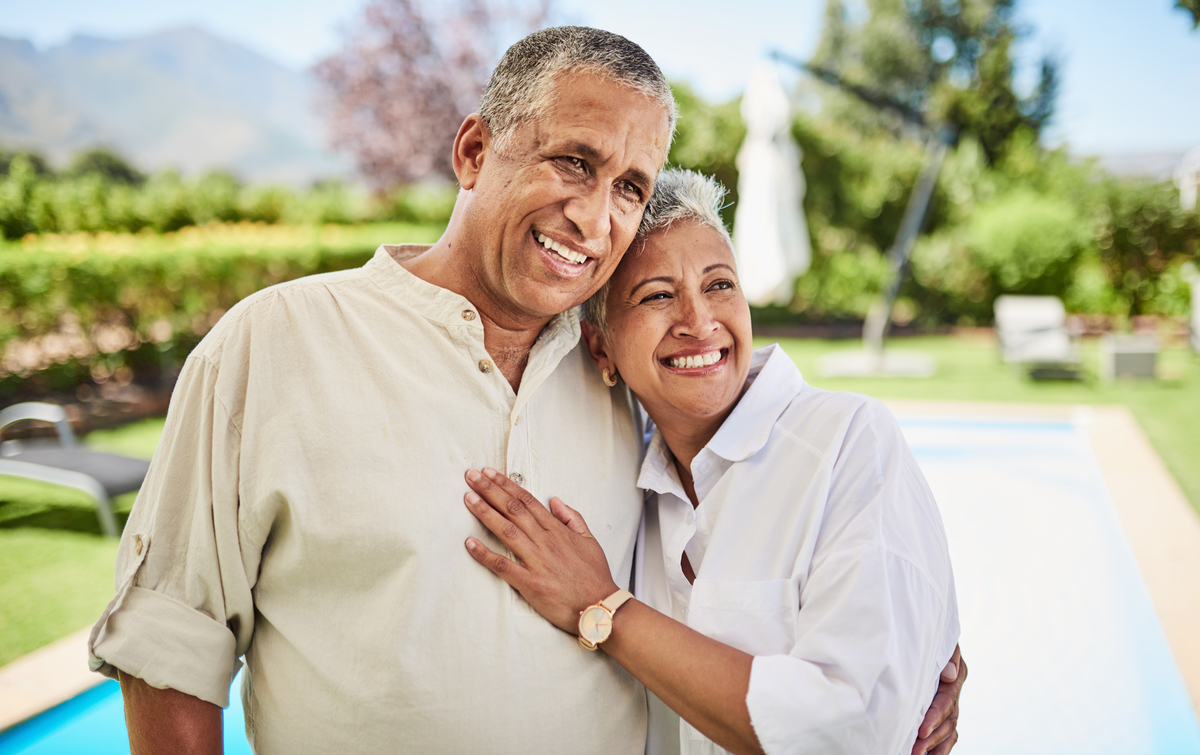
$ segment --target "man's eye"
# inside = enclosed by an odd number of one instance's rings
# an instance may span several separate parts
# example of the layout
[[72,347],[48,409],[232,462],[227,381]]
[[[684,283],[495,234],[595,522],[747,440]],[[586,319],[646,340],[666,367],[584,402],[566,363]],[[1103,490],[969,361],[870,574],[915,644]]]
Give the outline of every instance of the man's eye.
[[640,187],[633,183],[628,181],[623,181],[618,183],[617,187],[622,196],[632,201],[638,202],[642,201],[643,193]]
[[581,158],[575,157],[567,156],[560,159],[565,166],[575,172],[582,172],[586,170],[586,163]]

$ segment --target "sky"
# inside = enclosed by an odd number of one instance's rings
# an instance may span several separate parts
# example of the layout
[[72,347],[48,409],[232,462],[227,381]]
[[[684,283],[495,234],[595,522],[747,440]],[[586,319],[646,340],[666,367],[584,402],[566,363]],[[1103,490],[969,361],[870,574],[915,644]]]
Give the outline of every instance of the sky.
[[[1173,8],[1174,0],[1018,0],[1018,19],[1032,31],[1016,51],[1031,80],[1035,62],[1047,51],[1059,56],[1064,66],[1056,120],[1044,136],[1050,147],[1065,144],[1075,154],[1111,154],[1181,152],[1200,145],[1200,30],[1192,31],[1189,15]],[[738,95],[755,61],[774,48],[805,58],[815,49],[825,0],[567,0],[558,0],[559,13],[566,22],[587,24],[620,33],[641,44],[673,80],[686,80],[707,98],[719,101]],[[76,32],[118,39],[182,25],[197,25],[299,70],[337,48],[343,32],[357,17],[365,0],[37,0],[0,0],[0,36],[30,39],[41,48],[60,43]]]

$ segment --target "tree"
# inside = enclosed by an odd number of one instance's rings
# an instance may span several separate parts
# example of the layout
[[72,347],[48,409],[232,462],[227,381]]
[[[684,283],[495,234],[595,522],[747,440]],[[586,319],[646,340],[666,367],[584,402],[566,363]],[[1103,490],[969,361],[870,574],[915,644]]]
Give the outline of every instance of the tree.
[[492,0],[461,0],[431,15],[415,0],[370,0],[357,26],[348,33],[341,50],[319,62],[313,69],[320,85],[320,106],[327,115],[334,147],[352,152],[360,171],[378,191],[433,177],[454,178],[450,158],[453,139],[462,120],[474,110],[505,38],[518,37],[542,26],[550,14],[550,0],[540,0],[532,10],[495,4]]
[[[877,92],[925,116],[930,122],[951,122],[978,139],[990,163],[1002,157],[1015,134],[1025,130],[1035,137],[1052,116],[1057,89],[1057,63],[1051,56],[1041,60],[1039,85],[1025,98],[1015,92],[1011,45],[1021,34],[1014,21],[1014,0],[867,0],[869,17],[856,27],[847,25],[843,0],[827,0],[825,27],[813,63],[837,73],[844,81]],[[897,127],[895,119],[835,94],[834,112],[865,130]]]
[[132,166],[123,158],[111,150],[103,147],[97,147],[77,154],[72,161],[65,175],[72,176],[81,176],[97,174],[113,182],[134,186],[139,186],[145,182],[146,176]]
[[1200,28],[1200,0],[1176,0],[1175,7],[1178,9],[1183,10],[1191,15],[1193,22],[1193,29]]

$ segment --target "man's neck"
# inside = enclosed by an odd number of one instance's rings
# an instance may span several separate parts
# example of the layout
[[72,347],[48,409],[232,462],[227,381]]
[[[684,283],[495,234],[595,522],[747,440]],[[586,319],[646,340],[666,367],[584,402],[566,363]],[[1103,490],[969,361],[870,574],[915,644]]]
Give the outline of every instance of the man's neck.
[[504,376],[514,391],[518,391],[532,347],[549,320],[516,318],[498,313],[485,301],[487,297],[479,293],[482,289],[470,274],[455,263],[448,245],[440,241],[432,246],[406,245],[396,248],[392,253],[393,259],[417,277],[427,282],[465,297],[476,307],[484,330],[485,347],[495,366]]

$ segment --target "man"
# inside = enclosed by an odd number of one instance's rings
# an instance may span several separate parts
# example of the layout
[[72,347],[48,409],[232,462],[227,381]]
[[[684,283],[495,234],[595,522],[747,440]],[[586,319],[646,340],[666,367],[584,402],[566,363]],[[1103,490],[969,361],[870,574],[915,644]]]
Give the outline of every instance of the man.
[[360,270],[302,279],[258,293],[232,309],[189,358],[172,401],[166,431],[119,548],[117,595],[92,632],[92,667],[122,680],[133,752],[217,752],[229,684],[243,654],[249,671],[243,691],[249,736],[258,752],[641,752],[644,744],[645,694],[628,675],[544,622],[511,590],[473,562],[461,547],[466,534],[494,543],[461,504],[463,470],[488,466],[501,469],[539,496],[575,500],[626,583],[641,506],[635,480],[640,437],[626,393],[604,387],[580,346],[576,306],[604,283],[633,238],[674,130],[674,102],[660,70],[637,45],[608,32],[570,27],[538,32],[512,46],[491,77],[478,114],[468,117],[455,137],[453,162],[462,190],[444,237],[425,252],[386,245]]

